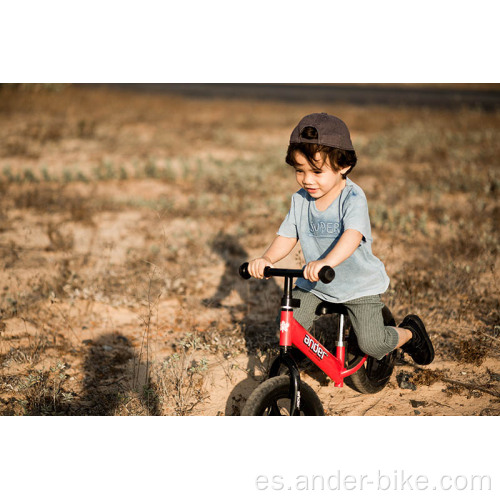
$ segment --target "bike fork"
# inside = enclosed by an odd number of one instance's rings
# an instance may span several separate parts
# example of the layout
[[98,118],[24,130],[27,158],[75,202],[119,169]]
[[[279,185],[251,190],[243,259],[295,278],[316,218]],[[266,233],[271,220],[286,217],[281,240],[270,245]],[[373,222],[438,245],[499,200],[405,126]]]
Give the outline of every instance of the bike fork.
[[279,356],[274,360],[269,373],[269,378],[271,378],[278,375],[281,364],[283,364],[288,368],[290,383],[289,391],[290,405],[290,416],[295,416],[300,414],[300,375],[299,370],[295,361],[288,353],[286,347],[281,347]]
[[[280,346],[280,353],[273,363],[269,375],[270,378],[278,375],[282,363],[288,368],[290,384],[289,388],[290,408],[290,416],[300,415],[300,377],[299,370],[295,361],[288,351],[292,345],[291,331],[289,329],[293,319],[293,308],[300,307],[300,299],[293,299],[292,290],[293,280],[291,276],[285,276],[284,293],[281,302]],[[272,410],[279,413],[277,406]]]

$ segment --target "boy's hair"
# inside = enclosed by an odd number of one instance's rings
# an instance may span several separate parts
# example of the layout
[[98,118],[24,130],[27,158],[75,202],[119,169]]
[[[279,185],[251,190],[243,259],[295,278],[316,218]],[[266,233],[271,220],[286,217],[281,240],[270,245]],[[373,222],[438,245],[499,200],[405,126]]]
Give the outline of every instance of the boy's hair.
[[341,176],[345,179],[348,173],[350,173],[356,164],[357,158],[350,137],[349,131],[345,123],[337,117],[324,113],[314,113],[304,117],[292,132],[285,162],[292,166],[297,167],[295,156],[297,152],[301,152],[315,171],[321,168],[314,160],[315,155],[319,152],[324,163],[327,157],[334,171],[339,171],[346,167],[351,168]]
[[[356,154],[354,150],[347,150],[309,142],[300,142],[298,143],[291,143],[288,148],[285,162],[295,168],[298,164],[295,157],[297,152],[301,152],[306,158],[308,162],[314,170],[320,170],[321,168],[314,160],[316,153],[320,153],[323,162],[328,158],[333,170],[338,172],[348,166],[351,168],[341,177],[345,179],[352,170],[356,164],[357,160]],[[318,139],[318,133],[315,127],[304,127],[300,134],[301,138],[308,140]]]

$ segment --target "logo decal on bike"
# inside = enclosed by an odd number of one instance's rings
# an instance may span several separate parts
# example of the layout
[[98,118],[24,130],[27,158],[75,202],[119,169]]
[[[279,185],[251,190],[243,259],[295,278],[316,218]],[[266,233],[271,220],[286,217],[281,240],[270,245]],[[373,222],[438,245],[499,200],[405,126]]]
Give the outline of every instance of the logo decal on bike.
[[280,326],[280,331],[286,333],[287,333],[290,326],[289,322],[281,321]]
[[323,360],[324,356],[328,357],[328,355],[318,342],[315,342],[309,335],[305,335],[304,339],[303,341],[305,345],[309,347],[309,349],[315,353],[320,360]]

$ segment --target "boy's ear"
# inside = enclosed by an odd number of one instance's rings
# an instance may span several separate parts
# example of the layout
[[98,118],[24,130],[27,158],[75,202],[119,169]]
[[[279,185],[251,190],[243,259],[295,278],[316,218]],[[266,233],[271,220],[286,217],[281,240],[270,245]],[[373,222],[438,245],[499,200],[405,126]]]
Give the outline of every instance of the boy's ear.
[[351,167],[349,166],[347,167],[346,167],[341,170],[340,171],[341,174],[343,175],[347,173],[350,169]]

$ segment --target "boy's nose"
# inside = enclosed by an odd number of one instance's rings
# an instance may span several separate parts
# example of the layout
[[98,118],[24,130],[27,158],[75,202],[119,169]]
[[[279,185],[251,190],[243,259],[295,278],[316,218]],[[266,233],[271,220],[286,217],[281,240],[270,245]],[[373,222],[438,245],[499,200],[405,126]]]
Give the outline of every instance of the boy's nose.
[[313,178],[312,175],[308,174],[306,174],[303,179],[303,183],[307,185],[307,184],[311,184],[313,182]]

